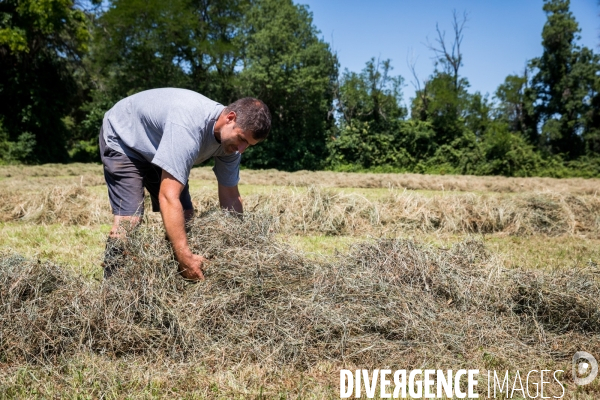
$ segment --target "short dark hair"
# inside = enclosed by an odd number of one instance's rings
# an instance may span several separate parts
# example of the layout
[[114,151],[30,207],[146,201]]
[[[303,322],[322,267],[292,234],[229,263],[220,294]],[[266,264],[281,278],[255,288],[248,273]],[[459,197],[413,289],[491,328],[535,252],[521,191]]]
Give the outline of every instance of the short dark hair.
[[271,115],[269,109],[261,100],[250,97],[242,98],[227,106],[223,112],[227,114],[232,111],[236,113],[236,124],[245,132],[251,132],[254,139],[260,141],[265,139],[269,134],[271,127]]

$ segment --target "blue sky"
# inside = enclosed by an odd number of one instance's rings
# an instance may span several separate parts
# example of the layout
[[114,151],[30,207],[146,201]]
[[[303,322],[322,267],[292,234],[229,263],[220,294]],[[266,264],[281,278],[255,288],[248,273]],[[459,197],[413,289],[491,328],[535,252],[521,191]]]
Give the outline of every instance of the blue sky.
[[[416,60],[416,70],[421,82],[433,72],[433,54],[427,47],[427,38],[433,44],[436,37],[436,22],[449,40],[452,35],[452,14],[455,9],[459,15],[466,11],[468,15],[462,46],[464,60],[461,75],[467,77],[471,85],[469,92],[478,91],[492,95],[508,74],[522,73],[528,59],[542,55],[541,34],[546,19],[542,0],[314,0],[294,0],[298,4],[305,4],[313,14],[314,24],[321,32],[323,39],[331,44],[340,61],[341,68],[359,72],[370,58],[391,59],[394,67],[393,74],[402,76],[405,80],[404,94],[405,102],[414,95],[413,78],[406,60]],[[597,0],[571,0],[571,10],[580,26],[581,44],[591,48],[596,52],[600,52],[600,7]]]

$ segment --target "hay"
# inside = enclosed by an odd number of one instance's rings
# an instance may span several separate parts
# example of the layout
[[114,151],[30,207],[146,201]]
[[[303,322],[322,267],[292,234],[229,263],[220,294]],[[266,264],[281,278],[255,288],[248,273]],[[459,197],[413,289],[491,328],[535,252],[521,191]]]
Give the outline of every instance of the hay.
[[[270,185],[305,187],[325,184],[330,187],[347,188],[396,188],[394,189],[472,192],[518,193],[551,191],[557,193],[583,195],[600,195],[600,178],[545,178],[529,177],[525,178],[496,176],[446,175],[430,175],[407,173],[353,173],[322,171],[307,171],[287,172],[275,170],[246,170],[239,171],[242,184],[272,186]],[[2,183],[10,187],[14,181],[18,184],[34,182],[37,187],[56,184],[55,177],[60,177],[65,184],[80,184],[84,186],[102,185],[104,182],[102,164],[74,163],[72,164],[50,164],[26,166],[20,165],[8,165],[0,166],[0,179],[5,178]],[[211,167],[192,168],[190,179],[214,182],[214,174]]]
[[[280,233],[360,236],[373,235],[390,237],[407,232],[466,234],[491,234],[528,235],[541,234],[554,236],[573,235],[600,238],[600,196],[578,196],[546,192],[517,195],[485,195],[453,193],[429,196],[411,192],[390,190],[388,194],[373,201],[357,193],[346,193],[312,186],[305,190],[282,190],[264,194],[252,194],[244,197],[245,209],[268,216],[274,221],[273,229]],[[0,221],[20,221],[42,224],[61,223],[67,225],[90,225],[110,222],[112,217],[105,191],[100,195],[80,185],[50,188],[40,195],[7,191],[0,194]],[[212,190],[206,190],[193,193],[193,201],[197,209],[205,210],[217,207],[217,197]],[[152,213],[147,213],[148,218],[152,218]]]
[[86,352],[122,357],[127,356],[157,357],[221,366],[258,363],[268,368],[292,367],[303,371],[323,361],[367,367],[384,365],[419,368],[423,365],[485,367],[491,354],[507,366],[542,365],[568,357],[581,348],[594,352],[600,350],[600,285],[597,266],[573,274],[505,271],[480,243],[467,241],[449,249],[440,249],[404,240],[375,240],[363,243],[332,259],[308,258],[272,237],[273,221],[267,217],[249,214],[243,222],[215,211],[195,220],[189,233],[191,248],[211,258],[204,283],[189,284],[176,275],[176,265],[158,224],[139,229],[127,243],[127,264],[108,281],[93,284],[57,265],[5,255],[0,260],[0,358],[6,362],[55,363],[60,357]]
[[[523,193],[551,191],[555,193],[585,195],[600,195],[600,179],[596,178],[587,179],[579,178],[560,179],[556,178],[539,178],[531,177],[525,178],[494,176],[449,175],[430,175],[406,173],[353,173],[322,171],[308,171],[286,172],[274,170],[240,170],[241,183],[253,185],[275,185],[305,187],[325,184],[329,187],[348,188],[393,188],[397,190],[427,190],[453,192],[484,192],[507,193]],[[210,168],[194,168],[191,174],[191,179],[214,180],[214,174]]]
[[[548,193],[532,193],[514,196],[463,194],[452,194],[429,196],[401,191],[391,191],[388,195],[376,200],[370,200],[356,193],[341,193],[311,186],[308,190],[282,194],[276,193],[249,196],[244,199],[248,209],[268,215],[277,220],[277,228],[280,232],[296,234],[355,235],[362,236],[366,234],[376,235],[395,236],[403,232],[412,232],[464,234],[484,234],[501,233],[513,235],[523,235],[542,234],[555,236],[564,235],[584,235],[591,238],[600,238],[600,198],[593,196],[577,196]],[[196,197],[197,202],[204,208],[217,205]]]
[[0,222],[13,221],[19,221],[40,224],[48,224],[59,223],[67,225],[88,225],[110,222],[110,208],[107,201],[101,197],[90,192],[86,187],[79,185],[68,185],[66,186],[55,186],[33,193],[14,191],[6,191],[0,194]]

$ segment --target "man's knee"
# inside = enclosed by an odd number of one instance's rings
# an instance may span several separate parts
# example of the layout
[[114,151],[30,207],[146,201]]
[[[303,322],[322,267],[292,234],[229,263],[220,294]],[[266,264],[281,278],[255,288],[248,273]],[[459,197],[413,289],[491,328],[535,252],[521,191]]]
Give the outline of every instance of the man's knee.
[[129,232],[136,228],[141,222],[141,216],[119,216],[115,215],[114,217],[113,224],[109,236],[115,238],[122,238],[126,236],[128,232]]

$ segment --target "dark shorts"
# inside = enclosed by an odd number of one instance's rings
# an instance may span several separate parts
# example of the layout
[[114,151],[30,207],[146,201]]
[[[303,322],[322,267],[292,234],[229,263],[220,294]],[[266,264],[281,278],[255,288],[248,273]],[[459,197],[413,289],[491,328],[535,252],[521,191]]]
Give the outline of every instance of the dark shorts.
[[[143,215],[144,211],[144,187],[149,192],[152,204],[152,212],[160,212],[160,207],[158,198],[162,173],[162,169],[145,160],[143,161],[133,158],[109,148],[106,144],[101,129],[99,139],[99,143],[101,159],[104,166],[104,174],[108,190],[109,198],[114,215],[124,216]],[[193,206],[189,192],[189,184],[186,184],[180,196],[180,200],[184,210],[192,210]]]

